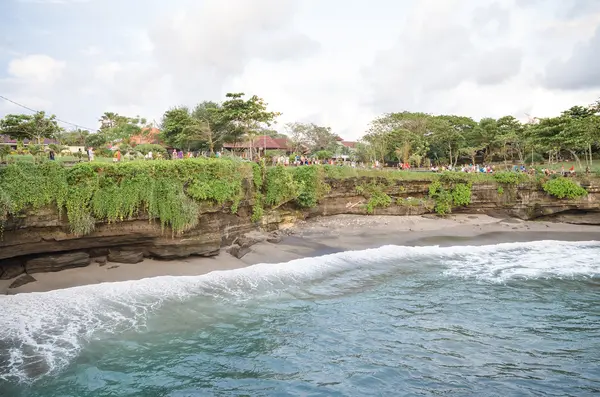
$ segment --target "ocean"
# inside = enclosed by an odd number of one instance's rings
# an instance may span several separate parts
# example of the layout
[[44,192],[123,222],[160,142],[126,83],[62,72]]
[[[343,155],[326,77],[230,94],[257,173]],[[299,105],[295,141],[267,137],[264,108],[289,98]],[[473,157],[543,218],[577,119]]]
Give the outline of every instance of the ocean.
[[241,269],[191,277],[159,277],[135,281],[101,284],[53,291],[0,297],[0,397],[190,396],[588,396],[600,394],[600,242],[540,241],[479,246],[429,247],[386,246],[376,249],[343,252],[277,264],[261,264]]

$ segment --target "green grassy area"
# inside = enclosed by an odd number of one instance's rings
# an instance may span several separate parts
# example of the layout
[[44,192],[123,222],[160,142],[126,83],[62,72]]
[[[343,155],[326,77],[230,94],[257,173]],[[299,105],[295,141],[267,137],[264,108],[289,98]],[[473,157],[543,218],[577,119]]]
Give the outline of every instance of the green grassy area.
[[[565,170],[569,170],[573,166],[575,167],[575,171],[578,172],[584,171],[586,167],[586,163],[582,158],[581,160],[582,170],[576,161],[568,161],[555,163],[548,165],[548,163],[534,165],[535,168],[539,169],[548,168],[552,170],[560,171],[563,166]],[[600,173],[600,160],[593,160],[590,168],[591,172]]]

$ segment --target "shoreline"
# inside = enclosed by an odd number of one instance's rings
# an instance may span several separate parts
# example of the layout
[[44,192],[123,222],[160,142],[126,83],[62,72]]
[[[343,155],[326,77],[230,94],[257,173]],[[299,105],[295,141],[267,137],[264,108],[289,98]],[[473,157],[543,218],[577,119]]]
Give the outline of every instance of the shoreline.
[[486,245],[515,242],[525,242],[545,240],[584,241],[600,240],[600,226],[590,226],[534,221],[523,221],[512,218],[495,218],[485,215],[458,214],[443,218],[427,216],[340,215],[314,218],[300,222],[287,230],[288,234],[280,243],[261,242],[252,246],[249,252],[239,260],[222,249],[218,257],[192,257],[176,260],[162,260],[148,259],[136,264],[107,263],[101,266],[95,263],[85,267],[70,269],[52,273],[33,273],[35,281],[8,291],[8,286],[16,279],[0,280],[0,294],[11,294],[41,292],[99,283],[138,280],[150,277],[169,276],[198,276],[214,271],[233,270],[260,263],[281,263],[300,258],[313,257],[344,251],[377,248],[385,245],[418,246]]

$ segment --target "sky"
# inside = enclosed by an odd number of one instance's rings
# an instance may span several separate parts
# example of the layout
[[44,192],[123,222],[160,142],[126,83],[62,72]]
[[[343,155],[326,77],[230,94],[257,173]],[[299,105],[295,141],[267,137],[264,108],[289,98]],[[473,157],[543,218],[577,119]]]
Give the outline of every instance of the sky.
[[[476,118],[512,115],[524,121],[531,117],[551,117],[574,105],[588,105],[600,98],[600,0],[213,0],[0,0],[0,95],[37,110],[43,110],[84,128],[97,129],[100,115],[108,111],[160,121],[165,110],[178,105],[192,106],[204,100],[223,100],[227,92],[242,92],[264,98],[272,111],[282,112],[275,129],[283,130],[285,123],[299,121],[327,126],[347,140],[357,139],[365,133],[371,120],[387,112],[417,111],[435,114],[458,114]],[[9,102],[0,99],[0,114],[28,112]]]

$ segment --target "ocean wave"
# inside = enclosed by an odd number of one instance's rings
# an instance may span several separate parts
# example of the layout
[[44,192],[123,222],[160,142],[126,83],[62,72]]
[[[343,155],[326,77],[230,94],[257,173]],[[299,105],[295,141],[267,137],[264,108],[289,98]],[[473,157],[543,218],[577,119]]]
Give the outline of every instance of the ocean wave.
[[342,252],[315,258],[306,258],[278,264],[260,264],[230,271],[216,271],[205,275],[189,277],[158,277],[132,281],[99,284],[46,292],[0,297],[0,380],[8,381],[29,382],[64,368],[90,339],[104,333],[115,334],[144,326],[150,314],[169,302],[200,296],[215,300],[240,302],[260,298],[302,297],[335,295],[359,289],[378,277],[389,277],[401,272],[418,272],[431,265],[448,277],[476,278],[488,282],[505,282],[514,278],[591,277],[600,274],[600,263],[595,259],[600,251],[600,242],[573,242],[541,241],[525,243],[511,243],[485,246],[427,247],[386,246],[375,249]]

